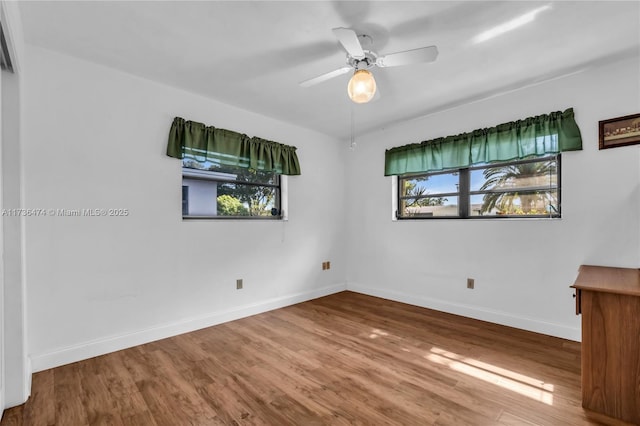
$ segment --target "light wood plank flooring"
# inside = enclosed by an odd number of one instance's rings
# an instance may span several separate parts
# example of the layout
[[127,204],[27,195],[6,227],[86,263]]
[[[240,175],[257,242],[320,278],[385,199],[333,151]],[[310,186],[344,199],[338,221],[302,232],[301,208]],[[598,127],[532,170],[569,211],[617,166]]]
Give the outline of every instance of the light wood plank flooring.
[[334,295],[34,374],[31,398],[25,405],[6,410],[0,425],[302,425],[527,425],[572,425],[623,424],[583,411],[580,400],[580,347],[578,343],[349,292]]

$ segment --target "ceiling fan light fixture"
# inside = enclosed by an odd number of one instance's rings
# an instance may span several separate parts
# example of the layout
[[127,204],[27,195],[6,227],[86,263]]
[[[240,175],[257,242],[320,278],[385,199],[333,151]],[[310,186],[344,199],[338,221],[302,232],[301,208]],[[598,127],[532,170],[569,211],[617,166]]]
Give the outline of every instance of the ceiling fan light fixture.
[[365,69],[360,69],[355,71],[355,72],[348,84],[348,95],[351,100],[356,103],[367,103],[374,97],[376,90],[376,82],[371,72]]

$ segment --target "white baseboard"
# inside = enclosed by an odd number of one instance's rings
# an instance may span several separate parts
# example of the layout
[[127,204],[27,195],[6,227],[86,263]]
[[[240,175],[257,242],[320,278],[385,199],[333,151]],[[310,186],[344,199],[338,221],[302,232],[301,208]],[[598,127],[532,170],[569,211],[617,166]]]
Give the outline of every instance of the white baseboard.
[[321,297],[346,290],[346,284],[337,284],[311,291],[284,296],[219,312],[215,312],[202,316],[189,318],[176,322],[120,335],[97,339],[80,344],[62,348],[46,353],[31,355],[32,372],[36,372],[86,359],[143,344],[246,317],[295,304]]
[[541,321],[537,319],[518,316],[509,313],[485,309],[475,306],[452,303],[446,301],[408,294],[384,289],[374,288],[352,283],[347,283],[347,290],[377,297],[449,313],[534,332],[575,341],[581,341],[581,330],[563,325]]
[[[581,337],[580,329],[542,321],[536,319],[517,316],[507,313],[479,308],[475,306],[465,305],[388,290],[369,287],[357,284],[338,284],[311,291],[270,299],[266,301],[239,307],[198,317],[189,318],[176,322],[125,334],[98,339],[40,354],[33,354],[28,360],[28,382],[27,390],[31,388],[30,384],[31,374],[40,371],[139,345],[231,321],[325,296],[346,290],[472,318],[544,334],[576,341],[580,341]],[[4,408],[3,393],[0,393],[0,408]]]

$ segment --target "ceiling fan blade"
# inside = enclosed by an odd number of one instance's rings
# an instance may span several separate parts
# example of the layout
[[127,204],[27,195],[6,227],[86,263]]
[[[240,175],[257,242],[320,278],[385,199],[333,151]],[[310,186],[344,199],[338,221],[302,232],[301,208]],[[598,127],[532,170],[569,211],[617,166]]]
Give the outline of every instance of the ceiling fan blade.
[[347,52],[350,56],[356,59],[363,59],[365,55],[357,35],[352,29],[345,28],[339,27],[332,30],[334,34]]
[[353,70],[353,68],[347,66],[321,75],[301,82],[298,84],[302,87],[310,87],[314,85],[318,84],[330,79],[346,73]]
[[401,66],[422,63],[432,62],[438,57],[438,51],[436,46],[429,46],[390,54],[377,58],[376,65],[380,67],[388,67]]

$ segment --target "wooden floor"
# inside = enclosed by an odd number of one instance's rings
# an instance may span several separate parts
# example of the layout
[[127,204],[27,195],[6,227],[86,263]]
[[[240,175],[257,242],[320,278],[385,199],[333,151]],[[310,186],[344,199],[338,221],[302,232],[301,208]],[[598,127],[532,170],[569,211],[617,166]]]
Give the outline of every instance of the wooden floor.
[[31,397],[25,405],[6,410],[0,425],[287,425],[340,425],[347,424],[378,425],[571,425],[622,424],[589,415],[580,406],[580,344],[349,292],[344,292],[330,296],[34,374]]

